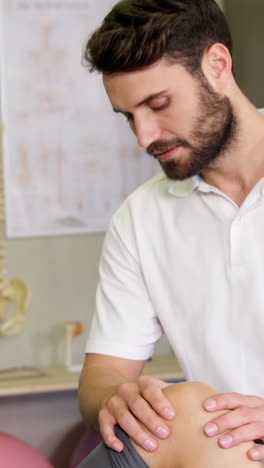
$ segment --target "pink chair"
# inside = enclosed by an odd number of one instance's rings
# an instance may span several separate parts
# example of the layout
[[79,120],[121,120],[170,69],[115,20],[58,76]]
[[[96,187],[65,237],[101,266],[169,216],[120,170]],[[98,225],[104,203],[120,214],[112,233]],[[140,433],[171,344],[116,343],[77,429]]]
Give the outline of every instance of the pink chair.
[[0,466],[5,468],[9,467],[16,468],[53,468],[49,461],[42,456],[39,452],[29,445],[21,440],[14,437],[6,433],[0,432]]

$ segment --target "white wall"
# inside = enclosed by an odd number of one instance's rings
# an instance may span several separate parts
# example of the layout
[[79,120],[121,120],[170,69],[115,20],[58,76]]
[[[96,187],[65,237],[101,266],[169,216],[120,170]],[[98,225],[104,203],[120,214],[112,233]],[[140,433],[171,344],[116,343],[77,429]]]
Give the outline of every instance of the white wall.
[[[7,244],[8,252],[9,276],[21,276],[28,281],[32,288],[33,294],[32,301],[30,305],[25,329],[19,336],[11,337],[0,337],[0,369],[11,366],[24,365],[46,365],[63,362],[63,323],[70,319],[82,321],[86,327],[86,332],[74,341],[74,358],[76,362],[82,360],[86,336],[94,309],[95,295],[98,278],[98,264],[104,235],[85,235],[87,236],[63,237],[19,240],[9,240]],[[159,353],[168,352],[168,346],[164,339],[158,350]]]
[[[44,365],[62,362],[63,358],[63,323],[70,319],[82,321],[86,327],[86,333],[89,326],[92,313],[94,309],[94,299],[96,286],[98,278],[97,271],[103,236],[78,236],[74,237],[51,238],[16,240],[8,241],[8,260],[10,277],[19,275],[26,279],[31,286],[33,293],[32,301],[30,305],[25,329],[19,336],[11,337],[1,337],[0,368],[18,365]],[[83,353],[85,335],[75,340],[74,352],[75,360],[81,361]]]
[[242,89],[249,98],[258,108],[264,108],[264,65],[263,54],[264,32],[263,22],[264,14],[264,0],[225,0],[225,13],[229,22],[233,36],[234,48],[234,62],[237,80]]

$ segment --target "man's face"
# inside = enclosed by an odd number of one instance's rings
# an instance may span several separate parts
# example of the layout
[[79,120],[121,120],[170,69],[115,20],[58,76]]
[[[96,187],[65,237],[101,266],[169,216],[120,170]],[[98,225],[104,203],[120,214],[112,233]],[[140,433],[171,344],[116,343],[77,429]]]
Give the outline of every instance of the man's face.
[[194,77],[182,66],[177,64],[168,64],[164,59],[157,64],[144,70],[104,76],[104,84],[114,110],[124,114],[137,138],[140,146],[146,148],[147,153],[158,160],[167,176],[172,179],[181,180],[199,173],[227,152],[236,135],[236,121],[232,107],[228,98],[220,95],[213,90],[204,76]]

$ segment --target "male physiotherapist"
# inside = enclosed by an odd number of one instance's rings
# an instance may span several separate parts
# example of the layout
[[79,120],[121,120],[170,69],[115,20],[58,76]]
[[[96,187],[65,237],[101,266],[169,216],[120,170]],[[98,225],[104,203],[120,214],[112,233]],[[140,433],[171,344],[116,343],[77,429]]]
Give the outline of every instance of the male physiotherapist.
[[[86,348],[86,358],[80,381],[80,406],[85,420],[92,426],[99,428],[107,446],[120,453],[124,446],[113,429],[117,423],[135,443],[149,453],[157,451],[160,440],[169,438],[169,421],[178,419],[173,407],[162,390],[168,385],[160,380],[140,376],[146,360],[152,356],[157,340],[165,333],[184,370],[187,380],[200,381],[215,388],[219,393],[204,401],[204,411],[211,413],[210,419],[204,426],[204,439],[215,438],[222,450],[229,450],[245,441],[264,440],[264,384],[263,380],[264,332],[264,117],[243,94],[234,77],[232,65],[232,49],[230,33],[224,16],[214,0],[121,0],[106,17],[101,26],[89,39],[85,52],[86,65],[102,74],[104,86],[114,111],[124,115],[140,146],[146,149],[147,157],[155,158],[163,170],[130,195],[113,217],[104,244],[100,267],[100,281],[97,293],[97,306]],[[250,460],[264,459],[264,446],[260,445],[248,451]],[[232,410],[225,413],[213,414],[221,410]]]

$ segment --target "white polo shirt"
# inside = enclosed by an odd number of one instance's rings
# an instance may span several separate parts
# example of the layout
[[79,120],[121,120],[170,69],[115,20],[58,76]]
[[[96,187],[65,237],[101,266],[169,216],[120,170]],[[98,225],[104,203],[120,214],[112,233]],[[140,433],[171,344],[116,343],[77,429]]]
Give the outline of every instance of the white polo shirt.
[[206,382],[220,391],[236,391],[246,394],[264,395],[264,197],[264,178],[257,183],[240,208],[227,196],[216,188],[207,184],[197,176],[182,182],[169,181],[162,172],[136,190],[125,202],[114,216],[105,240],[100,267],[100,282],[97,293],[97,308],[85,351],[144,361],[153,354],[156,341],[165,333],[188,379]]

